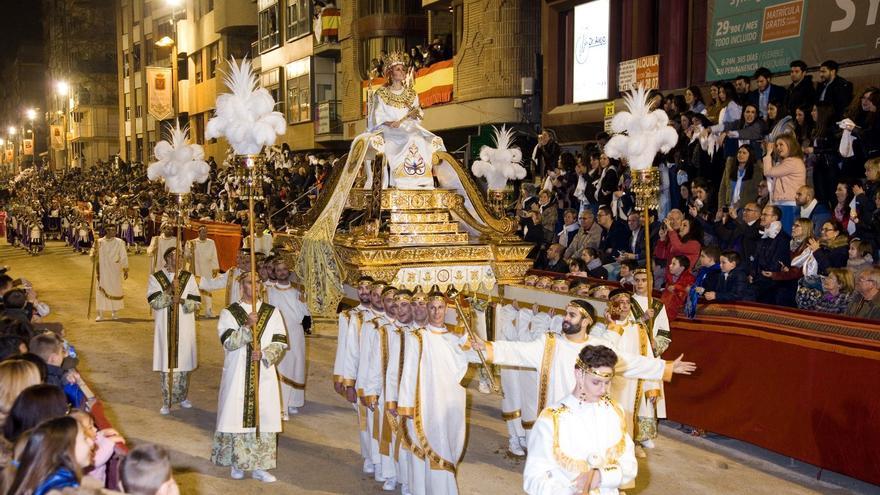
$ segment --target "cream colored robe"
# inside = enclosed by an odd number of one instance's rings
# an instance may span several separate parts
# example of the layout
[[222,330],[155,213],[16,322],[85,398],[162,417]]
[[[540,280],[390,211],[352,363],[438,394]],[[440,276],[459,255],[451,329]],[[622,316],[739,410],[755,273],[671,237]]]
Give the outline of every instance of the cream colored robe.
[[97,249],[93,248],[92,254],[98,256],[97,262],[98,266],[98,281],[95,293],[96,301],[97,312],[110,311],[117,311],[124,308],[123,289],[123,271],[128,268],[128,259],[125,241],[119,238],[109,239],[105,237],[97,240]]
[[282,402],[282,412],[292,407],[298,408],[304,406],[304,401],[306,381],[306,365],[305,336],[302,321],[304,317],[309,315],[308,307],[300,300],[301,294],[297,289],[289,284],[284,286],[277,284],[266,284],[267,301],[281,312],[287,332],[289,347],[278,366],[279,376],[281,380]]
[[176,236],[172,236],[166,237],[163,233],[152,238],[150,244],[147,248],[147,253],[149,261],[149,272],[153,273],[164,265],[164,253],[170,248],[176,247],[177,240]]
[[[584,492],[573,489],[575,481],[581,473],[593,468],[599,469],[601,478],[598,490],[589,491],[590,495],[617,495],[619,488],[631,483],[636,477],[638,466],[634,453],[634,444],[622,424],[623,410],[610,400],[601,400],[595,403],[582,403],[573,396],[569,395],[561,401],[544,410],[537,421],[529,439],[528,455],[525,467],[523,488],[528,495],[579,495]],[[553,447],[558,440],[558,452]]]
[[[180,309],[178,313],[178,336],[176,344],[177,348],[178,362],[172,371],[193,371],[197,366],[196,324],[194,312],[186,312],[184,309],[188,301],[196,303],[200,301],[199,293],[192,275],[187,272],[181,272],[181,281],[185,276],[186,280],[181,294]],[[160,309],[152,309],[154,325],[153,371],[169,372],[168,356],[168,330],[171,319],[172,308],[170,306]],[[163,270],[153,274],[149,278],[147,293],[147,300],[151,301],[156,298],[163,297],[163,287],[173,283],[173,272]],[[160,283],[160,277],[164,277],[164,283]]]
[[[248,410],[245,406],[253,401],[253,394],[247,392],[248,383],[252,392],[256,391],[248,372],[252,346],[249,344],[230,350],[224,347],[225,355],[219,395],[216,431],[226,433],[252,433],[256,431],[255,427],[246,425],[245,420]],[[258,405],[252,411],[254,420],[259,415],[259,432],[264,433],[277,433],[282,431],[281,420],[281,403],[279,383],[276,367],[270,364],[270,360],[265,355],[259,363]],[[283,320],[279,311],[269,305],[258,301],[258,307],[268,315],[262,334],[257,336],[260,348],[266,353],[270,346],[288,348]],[[234,315],[234,310],[247,316],[251,311],[252,305],[244,300],[232,305],[240,307],[240,311],[229,307],[221,311],[218,322],[218,334],[223,344],[234,332],[244,332],[254,336],[250,330],[242,326]]]

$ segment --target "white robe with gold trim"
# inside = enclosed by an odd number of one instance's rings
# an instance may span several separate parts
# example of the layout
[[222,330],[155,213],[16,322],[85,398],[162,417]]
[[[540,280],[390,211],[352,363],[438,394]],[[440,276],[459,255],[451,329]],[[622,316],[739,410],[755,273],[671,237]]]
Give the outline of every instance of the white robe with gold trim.
[[119,238],[109,239],[105,237],[97,240],[97,250],[93,249],[93,253],[97,252],[98,274],[97,288],[95,292],[96,300],[96,307],[98,312],[109,311],[117,311],[124,308],[123,291],[123,270],[128,269],[128,259],[125,241]]

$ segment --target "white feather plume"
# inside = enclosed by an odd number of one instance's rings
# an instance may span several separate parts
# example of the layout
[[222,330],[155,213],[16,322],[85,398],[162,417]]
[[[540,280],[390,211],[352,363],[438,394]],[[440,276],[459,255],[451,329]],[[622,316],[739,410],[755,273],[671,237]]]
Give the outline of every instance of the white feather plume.
[[618,113],[612,118],[611,127],[614,134],[605,146],[604,150],[608,157],[626,160],[633,170],[645,170],[652,166],[654,158],[658,152],[666,153],[675,146],[678,140],[678,136],[674,128],[670,127],[668,117],[663,110],[657,110],[651,111],[648,101],[648,90],[641,84],[638,88],[624,94],[623,98],[628,110]]
[[194,182],[202,183],[207,180],[209,173],[209,167],[204,158],[204,152],[202,146],[195,144],[187,144],[187,130],[178,126],[170,129],[170,140],[164,140],[157,143],[154,148],[154,155],[157,161],[150,164],[147,171],[148,178],[153,181],[164,180],[167,189],[170,193],[177,194],[189,193]]
[[503,190],[509,180],[521,179],[525,177],[527,171],[521,166],[522,154],[520,149],[512,146],[515,136],[515,130],[502,126],[500,130],[493,125],[495,148],[483,146],[480,151],[480,160],[475,161],[472,166],[472,171],[476,177],[484,177],[487,181],[489,190]]
[[287,124],[282,114],[274,109],[276,103],[268,90],[259,87],[257,77],[253,72],[251,64],[246,58],[237,63],[233,57],[229,63],[230,70],[225,77],[225,84],[231,92],[217,96],[215,116],[208,121],[205,134],[207,138],[225,137],[238,155],[258,154],[264,146],[273,146],[278,136],[285,133]]

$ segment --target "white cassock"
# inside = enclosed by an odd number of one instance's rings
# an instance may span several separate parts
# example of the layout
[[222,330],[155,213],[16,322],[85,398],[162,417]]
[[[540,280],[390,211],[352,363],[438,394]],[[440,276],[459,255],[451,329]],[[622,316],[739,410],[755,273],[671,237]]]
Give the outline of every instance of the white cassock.
[[415,404],[416,390],[421,354],[422,340],[420,333],[424,328],[414,322],[405,330],[404,339],[404,352],[403,367],[398,388],[398,433],[401,439],[398,464],[402,464],[400,482],[407,487],[412,495],[426,495],[426,472],[424,456],[421,443],[416,432],[413,420]]
[[[661,380],[646,380],[614,376],[610,393],[614,401],[622,407],[626,414],[626,423],[628,432],[637,442],[656,438],[656,416],[654,412],[654,407],[648,399],[654,397],[660,398],[662,393]],[[619,352],[646,357],[654,357],[653,349],[645,325],[636,321],[631,317],[624,321],[609,321],[609,329],[616,329],[621,333],[618,345]]]
[[161,234],[152,238],[150,244],[147,248],[147,253],[149,261],[149,269],[150,273],[154,273],[158,268],[164,265],[164,255],[167,250],[176,246],[177,240],[176,236],[172,236],[166,237],[164,233]]
[[[255,235],[255,239],[254,243],[256,247],[255,252],[263,254],[268,257],[273,247],[273,237],[271,233],[264,233],[261,235]],[[243,242],[243,248],[250,248],[250,236],[245,236]]]
[[265,285],[266,289],[267,301],[281,312],[287,332],[289,347],[278,366],[278,372],[281,380],[282,402],[282,411],[292,408],[298,408],[304,406],[304,398],[306,374],[306,366],[305,335],[302,320],[310,314],[307,306],[301,300],[301,293],[290,284],[282,285],[276,283]]
[[498,365],[528,367],[538,370],[537,410],[543,410],[546,405],[560,401],[575,389],[575,364],[581,350],[587,345],[602,345],[614,350],[618,357],[615,373],[628,378],[638,378],[650,380],[671,379],[672,364],[657,358],[649,358],[638,355],[619,351],[615,343],[619,335],[604,330],[604,325],[596,324],[592,331],[599,335],[590,335],[582,342],[573,342],[564,336],[548,333],[530,342],[513,342],[497,341],[488,343],[488,359]]
[[428,325],[423,328],[412,329],[413,345],[406,346],[398,400],[399,413],[408,417],[406,435],[413,453],[411,457],[410,491],[415,495],[452,495],[458,493],[455,474],[464,449],[466,432],[466,390],[460,383],[466,373],[470,361],[476,360],[476,356],[470,356],[464,347],[468,338],[452,334],[447,328]]
[[109,311],[117,311],[124,308],[123,291],[123,270],[128,269],[128,259],[125,241],[119,238],[109,239],[105,237],[98,240],[96,252],[93,248],[93,253],[97,252],[98,278],[98,287],[96,291],[96,306],[98,312]]
[[[356,364],[358,360],[359,339],[363,323],[375,316],[371,308],[362,304],[354,308],[340,313],[338,322],[339,328],[336,353],[334,362],[333,375],[334,382],[339,383],[346,387],[357,387],[355,378],[346,379],[346,363],[355,370],[349,372],[348,377],[356,377]],[[352,405],[358,415],[359,435],[361,454],[364,459],[370,459],[370,436],[365,426],[366,420],[367,408],[358,403]]]
[[[671,341],[670,324],[666,308],[658,298],[653,298],[654,306],[659,306],[659,311],[657,311],[654,320],[652,330],[652,343],[654,355],[658,357],[663,354]],[[665,393],[663,384],[661,380],[657,385],[659,385],[660,395],[656,402],[656,418],[667,418],[666,410]],[[632,297],[638,305],[638,309],[633,305],[633,312],[648,307],[647,297],[634,294]]]
[[[224,346],[225,354],[219,394],[216,432],[225,433],[254,433],[258,414],[260,433],[278,433],[282,431],[280,390],[276,369],[265,356],[259,363],[259,371],[255,373],[256,366],[251,366],[252,344],[247,344],[230,351],[225,345],[226,340],[232,337],[235,332],[241,332],[252,307],[248,302],[240,301],[221,311],[218,321],[218,334]],[[258,320],[255,331],[259,349],[265,351],[273,345],[288,348],[282,315],[270,305],[259,302]]]
[[[207,238],[203,240],[197,238],[187,241],[185,251],[186,259],[191,260],[191,269],[199,281],[208,278],[213,278],[214,271],[219,271],[219,262],[218,255],[215,243],[212,239]],[[212,313],[212,299],[209,291],[203,291],[202,295],[203,301],[203,307],[207,308],[207,313]]]
[[[396,386],[400,344],[398,337],[401,331],[399,322],[389,321],[386,315],[384,324],[365,325],[364,329],[369,347],[360,349],[362,354],[368,361],[361,360],[360,366],[366,365],[366,373],[359,373],[359,379],[363,386],[363,396],[371,403],[377,404],[372,412],[371,428],[373,439],[372,443],[378,451],[381,469],[381,476],[376,478],[384,480],[396,479],[397,471],[393,453],[394,436],[392,430],[392,423],[387,411],[389,396],[391,394],[395,403],[397,394]],[[387,379],[389,374],[393,374],[394,390],[389,389]],[[398,354],[392,356],[392,345]]]
[[615,495],[619,493],[618,488],[631,483],[635,479],[638,467],[634,452],[634,444],[622,424],[624,411],[611,400],[603,399],[594,403],[583,403],[571,395],[544,410],[537,421],[530,436],[528,454],[525,467],[523,488],[528,495],[580,495],[583,491],[575,489],[575,480],[583,473],[593,469],[600,470],[600,483],[597,490],[590,491],[590,495]]
[[[561,331],[562,316],[558,315],[552,317],[546,313],[534,313],[530,308],[520,308],[517,313],[516,320],[516,342],[531,342],[545,335],[549,332],[559,335]],[[516,373],[519,383],[519,388],[521,396],[522,416],[522,426],[528,436],[542,408],[538,405],[538,383],[539,375],[537,369],[527,368],[519,368]]]
[[206,277],[201,279],[199,286],[201,291],[209,292],[224,289],[225,291],[225,305],[229,306],[232,302],[240,300],[240,284],[236,282],[237,278],[243,271],[237,267],[233,267],[225,272],[220,274],[216,277],[210,278]]
[[[160,309],[152,309],[154,320],[154,338],[153,371],[168,372],[169,368],[168,358],[173,351],[169,352],[168,344],[177,345],[177,366],[172,366],[173,371],[185,372],[194,370],[197,366],[196,331],[195,312],[184,312],[184,307],[188,304],[196,303],[200,301],[198,290],[193,277],[189,272],[181,271],[180,282],[183,286],[178,314],[178,329],[176,337],[172,334],[169,339],[169,332],[173,311],[171,306]],[[173,272],[164,269],[149,276],[147,292],[148,302],[160,297],[170,288],[173,281]]]

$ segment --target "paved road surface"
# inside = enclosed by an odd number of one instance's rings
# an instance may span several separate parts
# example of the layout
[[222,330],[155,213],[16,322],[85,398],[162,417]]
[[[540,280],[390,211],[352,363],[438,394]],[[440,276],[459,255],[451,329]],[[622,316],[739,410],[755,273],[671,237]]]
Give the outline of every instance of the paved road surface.
[[[67,335],[80,354],[80,371],[106,404],[110,418],[130,443],[157,442],[171,451],[177,479],[184,494],[357,494],[382,493],[381,486],[362,473],[356,437],[356,418],[349,405],[332,392],[329,377],[336,344],[335,334],[307,337],[308,375],[305,408],[287,424],[279,442],[278,483],[268,485],[249,479],[241,481],[230,480],[228,469],[214,466],[209,460],[222,358],[215,319],[198,321],[199,368],[191,376],[192,410],[173,410],[170,416],[158,415],[161,403],[158,373],[151,372],[153,329],[146,302],[147,261],[145,255],[130,256],[130,277],[124,284],[126,306],[119,321],[97,322],[86,316],[91,264],[89,257],[76,254],[59,243],[51,243],[41,256],[33,257],[4,243],[0,248],[0,264],[10,265],[14,276],[28,278],[53,311],[48,320],[63,322]],[[629,494],[771,494],[846,493],[834,487],[787,471],[760,460],[721,455],[706,442],[695,441],[667,428],[647,460],[641,460],[637,487]],[[523,462],[506,457],[506,430],[499,416],[500,397],[480,395],[472,382],[468,392],[470,402],[468,444],[458,477],[461,494],[521,494]],[[223,303],[222,293],[215,293],[215,313]]]

